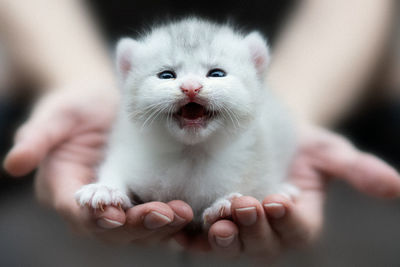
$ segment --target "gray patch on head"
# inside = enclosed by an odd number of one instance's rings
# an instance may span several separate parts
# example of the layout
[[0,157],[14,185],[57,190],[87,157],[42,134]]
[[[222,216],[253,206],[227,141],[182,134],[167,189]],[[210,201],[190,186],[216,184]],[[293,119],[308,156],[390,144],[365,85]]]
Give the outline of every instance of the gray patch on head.
[[178,48],[182,52],[187,53],[191,53],[206,46],[211,44],[219,34],[223,31],[229,31],[233,35],[239,35],[227,26],[222,26],[208,21],[195,18],[189,18],[175,23],[172,23],[158,28],[155,30],[163,30],[167,32],[171,42],[172,47]]

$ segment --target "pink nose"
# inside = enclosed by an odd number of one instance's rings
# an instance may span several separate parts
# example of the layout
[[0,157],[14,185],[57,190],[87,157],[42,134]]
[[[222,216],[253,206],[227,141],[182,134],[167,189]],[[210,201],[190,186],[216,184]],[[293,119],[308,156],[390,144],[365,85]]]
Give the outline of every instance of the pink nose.
[[195,81],[186,81],[188,82],[184,82],[180,87],[183,93],[185,94],[191,99],[195,98],[202,88],[202,85],[199,83]]

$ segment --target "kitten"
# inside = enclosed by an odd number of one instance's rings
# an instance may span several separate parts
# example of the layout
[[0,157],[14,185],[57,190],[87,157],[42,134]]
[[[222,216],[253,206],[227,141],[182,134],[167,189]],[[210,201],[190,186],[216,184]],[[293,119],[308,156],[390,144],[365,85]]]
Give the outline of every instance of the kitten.
[[245,36],[227,25],[220,25],[196,18],[191,18],[155,28],[138,40],[123,38],[117,45],[117,64],[123,87],[123,99],[118,118],[110,138],[105,160],[98,169],[98,182],[83,186],[76,194],[76,199],[81,206],[88,205],[93,208],[100,208],[104,205],[121,206],[126,209],[133,205],[128,194],[132,193],[140,202],[182,200],[188,203],[193,209],[195,222],[205,221],[208,225],[217,220],[221,213],[229,214],[231,201],[235,196],[249,195],[261,200],[270,193],[294,193],[293,188],[284,183],[291,157],[294,151],[294,136],[291,125],[286,115],[264,84],[265,71],[269,60],[268,46],[259,33],[253,32]]

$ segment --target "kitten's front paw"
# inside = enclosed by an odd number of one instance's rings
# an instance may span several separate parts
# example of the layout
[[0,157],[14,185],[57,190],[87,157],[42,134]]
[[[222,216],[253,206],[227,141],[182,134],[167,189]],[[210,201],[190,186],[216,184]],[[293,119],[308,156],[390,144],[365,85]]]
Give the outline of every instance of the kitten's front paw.
[[278,194],[280,194],[288,198],[288,199],[295,200],[300,194],[300,189],[294,185],[290,183],[283,183],[278,191]]
[[232,193],[224,197],[218,199],[208,208],[204,210],[203,215],[204,228],[208,229],[211,225],[219,219],[222,218],[230,217],[231,215],[231,201],[235,198],[240,197],[243,195],[239,193]]
[[125,209],[127,209],[133,206],[131,202],[129,197],[118,189],[110,187],[105,185],[99,184],[89,184],[84,186],[76,192],[75,197],[76,200],[80,206],[88,206],[94,209],[102,209],[106,206],[111,205]]

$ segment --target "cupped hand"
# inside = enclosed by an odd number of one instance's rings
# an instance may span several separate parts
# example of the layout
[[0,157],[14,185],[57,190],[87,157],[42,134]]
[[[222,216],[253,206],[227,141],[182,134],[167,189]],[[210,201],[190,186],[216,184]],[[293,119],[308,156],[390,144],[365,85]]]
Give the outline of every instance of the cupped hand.
[[323,129],[309,125],[303,125],[300,132],[299,145],[297,153],[291,166],[290,179],[300,190],[300,194],[293,199],[284,195],[271,195],[266,197],[262,203],[248,195],[234,199],[231,208],[232,220],[222,219],[213,224],[210,228],[207,239],[189,237],[179,233],[176,237],[179,242],[189,249],[213,250],[229,257],[234,257],[242,254],[246,254],[265,263],[273,260],[288,248],[299,247],[309,244],[317,238],[322,228],[323,218],[323,205],[326,194],[325,189],[330,178],[343,179],[361,192],[375,197],[386,198],[400,197],[400,178],[398,173],[391,167],[373,155],[359,151],[343,137]]
[[115,207],[106,207],[104,211],[82,208],[78,206],[74,199],[75,192],[84,185],[91,182],[95,175],[95,167],[102,159],[105,142],[115,116],[118,99],[117,91],[96,90],[74,90],[70,88],[66,90],[61,89],[50,92],[39,101],[27,122],[21,127],[17,133],[14,146],[5,159],[4,166],[9,173],[15,176],[22,176],[38,168],[35,180],[36,194],[40,202],[56,210],[69,224],[76,232],[93,235],[101,239],[116,243],[143,242],[155,242],[166,239],[186,225],[193,218],[192,210],[187,204],[181,201],[172,201],[168,203],[153,202],[135,206],[125,212]]
[[167,203],[153,202],[135,206],[125,212],[115,207],[106,207],[105,211],[93,210],[79,207],[74,200],[74,193],[83,185],[93,181],[95,166],[101,161],[105,142],[114,117],[118,100],[116,94],[89,91],[57,90],[42,98],[26,124],[21,127],[16,137],[15,145],[6,158],[4,165],[7,171],[16,176],[25,175],[37,167],[36,188],[37,196],[41,202],[57,210],[77,232],[89,233],[101,239],[119,243],[160,241],[173,236],[185,247],[189,249],[213,250],[229,256],[234,256],[244,253],[266,261],[272,260],[287,248],[308,244],[318,236],[322,226],[325,188],[330,178],[339,178],[345,180],[362,192],[377,197],[392,198],[400,195],[400,178],[395,170],[374,156],[358,151],[345,139],[324,129],[308,126],[302,128],[298,152],[291,167],[290,180],[301,189],[300,195],[293,199],[283,195],[275,195],[267,196],[262,203],[251,197],[247,196],[235,199],[232,204],[232,220],[219,220],[210,227],[208,238],[187,236],[180,230],[194,217],[191,208],[185,203],[177,200]]

